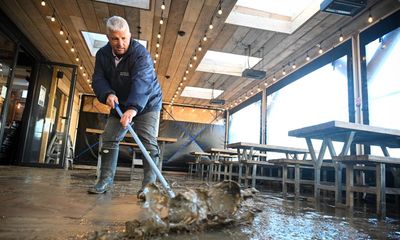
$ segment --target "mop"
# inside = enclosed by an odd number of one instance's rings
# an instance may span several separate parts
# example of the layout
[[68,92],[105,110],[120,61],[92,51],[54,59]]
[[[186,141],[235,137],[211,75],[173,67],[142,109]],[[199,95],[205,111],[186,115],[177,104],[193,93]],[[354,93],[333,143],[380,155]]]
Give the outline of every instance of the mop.
[[[170,198],[174,198],[175,197],[175,193],[174,193],[156,165],[145,148],[143,144],[134,130],[131,125],[128,124],[128,129],[130,133],[139,147],[146,160],[149,164],[152,170],[157,176],[167,193]],[[117,103],[115,103],[115,108],[119,116],[122,117],[123,114]]]
[[[138,238],[142,239],[154,236],[158,236],[172,232],[178,232],[182,230],[189,232],[196,231],[213,227],[230,225],[236,222],[242,223],[252,221],[253,217],[253,211],[245,210],[240,212],[242,199],[240,187],[236,182],[230,181],[224,181],[207,188],[192,189],[188,188],[175,194],[146,150],[140,139],[133,129],[131,125],[128,125],[128,129],[151,168],[157,176],[168,196],[161,192],[155,184],[150,184],[146,186],[144,192],[146,196],[146,201],[143,206],[146,210],[144,215],[139,216],[136,220],[126,222],[126,235],[132,238]],[[115,102],[115,108],[119,116],[122,117],[123,113]]]

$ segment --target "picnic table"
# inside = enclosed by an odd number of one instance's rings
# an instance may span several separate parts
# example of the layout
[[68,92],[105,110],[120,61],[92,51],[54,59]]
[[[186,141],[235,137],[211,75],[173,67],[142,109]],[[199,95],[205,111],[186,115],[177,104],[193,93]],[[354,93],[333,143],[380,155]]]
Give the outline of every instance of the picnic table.
[[[159,161],[158,166],[160,170],[161,171],[162,171],[162,167],[165,148],[165,145],[169,143],[173,143],[177,142],[177,138],[163,137],[157,137],[157,140],[160,152],[159,155]],[[102,134],[104,130],[103,129],[87,128],[86,127],[86,132],[95,134],[100,135]],[[135,150],[140,150],[139,149],[136,143],[127,142],[125,141],[121,141],[120,144],[123,145],[132,147],[134,150],[133,152],[135,153]],[[131,175],[131,180],[134,167],[135,161],[135,155],[134,153],[132,158]],[[97,169],[99,175],[99,171],[101,158],[99,156],[98,160],[98,164]],[[129,133],[125,134],[125,138],[133,138],[131,134]],[[99,150],[101,147],[101,137],[99,137]]]
[[[257,167],[272,166],[275,165],[267,160],[268,152],[283,153],[287,159],[299,159],[302,154],[304,160],[307,156],[308,150],[306,149],[297,148],[282,146],[263,144],[243,142],[237,142],[226,145],[229,148],[235,149],[240,163],[239,170],[239,183],[241,180],[242,172],[241,165],[245,165],[245,186],[247,186],[247,179],[250,173],[250,168],[252,168],[251,175],[251,184],[254,188],[257,179],[272,180],[277,180],[276,178],[257,175]],[[284,168],[287,166],[283,166],[283,177],[287,176],[287,170]],[[286,188],[285,181],[283,181],[283,191],[286,192]]]
[[[287,135],[295,137],[305,138],[314,166],[315,175],[314,194],[317,199],[319,198],[320,176],[320,171],[324,156],[327,149],[332,158],[335,162],[335,203],[341,204],[342,178],[342,163],[346,165],[346,206],[353,207],[353,193],[355,189],[353,182],[353,174],[354,164],[363,163],[367,163],[376,164],[376,172],[377,172],[375,192],[377,196],[377,208],[378,214],[385,214],[385,164],[400,164],[400,158],[392,158],[389,153],[388,148],[400,148],[400,130],[379,127],[340,121],[331,121],[327,122],[289,131]],[[377,146],[381,148],[383,155],[374,157],[368,154],[359,154],[361,153],[352,154],[350,149],[353,144],[361,144],[365,146]],[[333,146],[333,141],[344,142],[343,147],[338,155]],[[313,141],[311,141],[316,139],[323,140],[317,157]]]

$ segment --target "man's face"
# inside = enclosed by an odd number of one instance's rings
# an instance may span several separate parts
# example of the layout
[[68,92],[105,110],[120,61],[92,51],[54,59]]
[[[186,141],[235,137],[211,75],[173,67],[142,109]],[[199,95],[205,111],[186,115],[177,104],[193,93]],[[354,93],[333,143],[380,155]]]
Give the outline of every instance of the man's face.
[[130,43],[131,33],[127,30],[123,31],[114,31],[110,32],[107,36],[113,50],[116,55],[123,55],[128,49]]

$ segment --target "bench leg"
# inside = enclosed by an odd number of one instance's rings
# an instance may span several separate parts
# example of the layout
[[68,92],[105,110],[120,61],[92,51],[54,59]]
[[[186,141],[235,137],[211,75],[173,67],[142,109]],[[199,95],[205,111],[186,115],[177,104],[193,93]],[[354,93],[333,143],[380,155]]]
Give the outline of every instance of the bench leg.
[[351,164],[346,164],[346,206],[350,207],[351,209],[354,205],[354,194],[352,190],[352,188],[354,184],[353,165]]
[[287,185],[286,185],[288,169],[286,164],[285,163],[282,167],[282,188],[283,196],[286,196],[287,192]]
[[378,163],[376,169],[376,195],[377,213],[380,218],[385,218],[386,216],[386,204],[385,177],[385,164],[383,163]]
[[298,197],[300,196],[300,177],[301,179],[300,172],[300,168],[299,164],[295,164],[295,196]]
[[133,149],[132,158],[132,162],[130,176],[130,177],[131,182],[134,178],[134,174],[135,164],[134,162],[136,157],[136,153]]
[[335,204],[337,205],[342,203],[342,172],[343,164],[339,162],[338,161],[335,165]]

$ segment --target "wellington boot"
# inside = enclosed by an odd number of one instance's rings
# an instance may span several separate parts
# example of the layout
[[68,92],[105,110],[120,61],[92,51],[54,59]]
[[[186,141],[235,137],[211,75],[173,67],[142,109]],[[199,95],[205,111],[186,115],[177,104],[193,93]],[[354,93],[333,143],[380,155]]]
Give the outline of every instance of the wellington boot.
[[105,148],[104,147],[101,151],[101,162],[100,175],[97,180],[94,186],[89,189],[88,192],[94,194],[100,194],[104,193],[109,190],[112,186],[116,170],[117,163],[119,150],[118,148],[111,149]]

